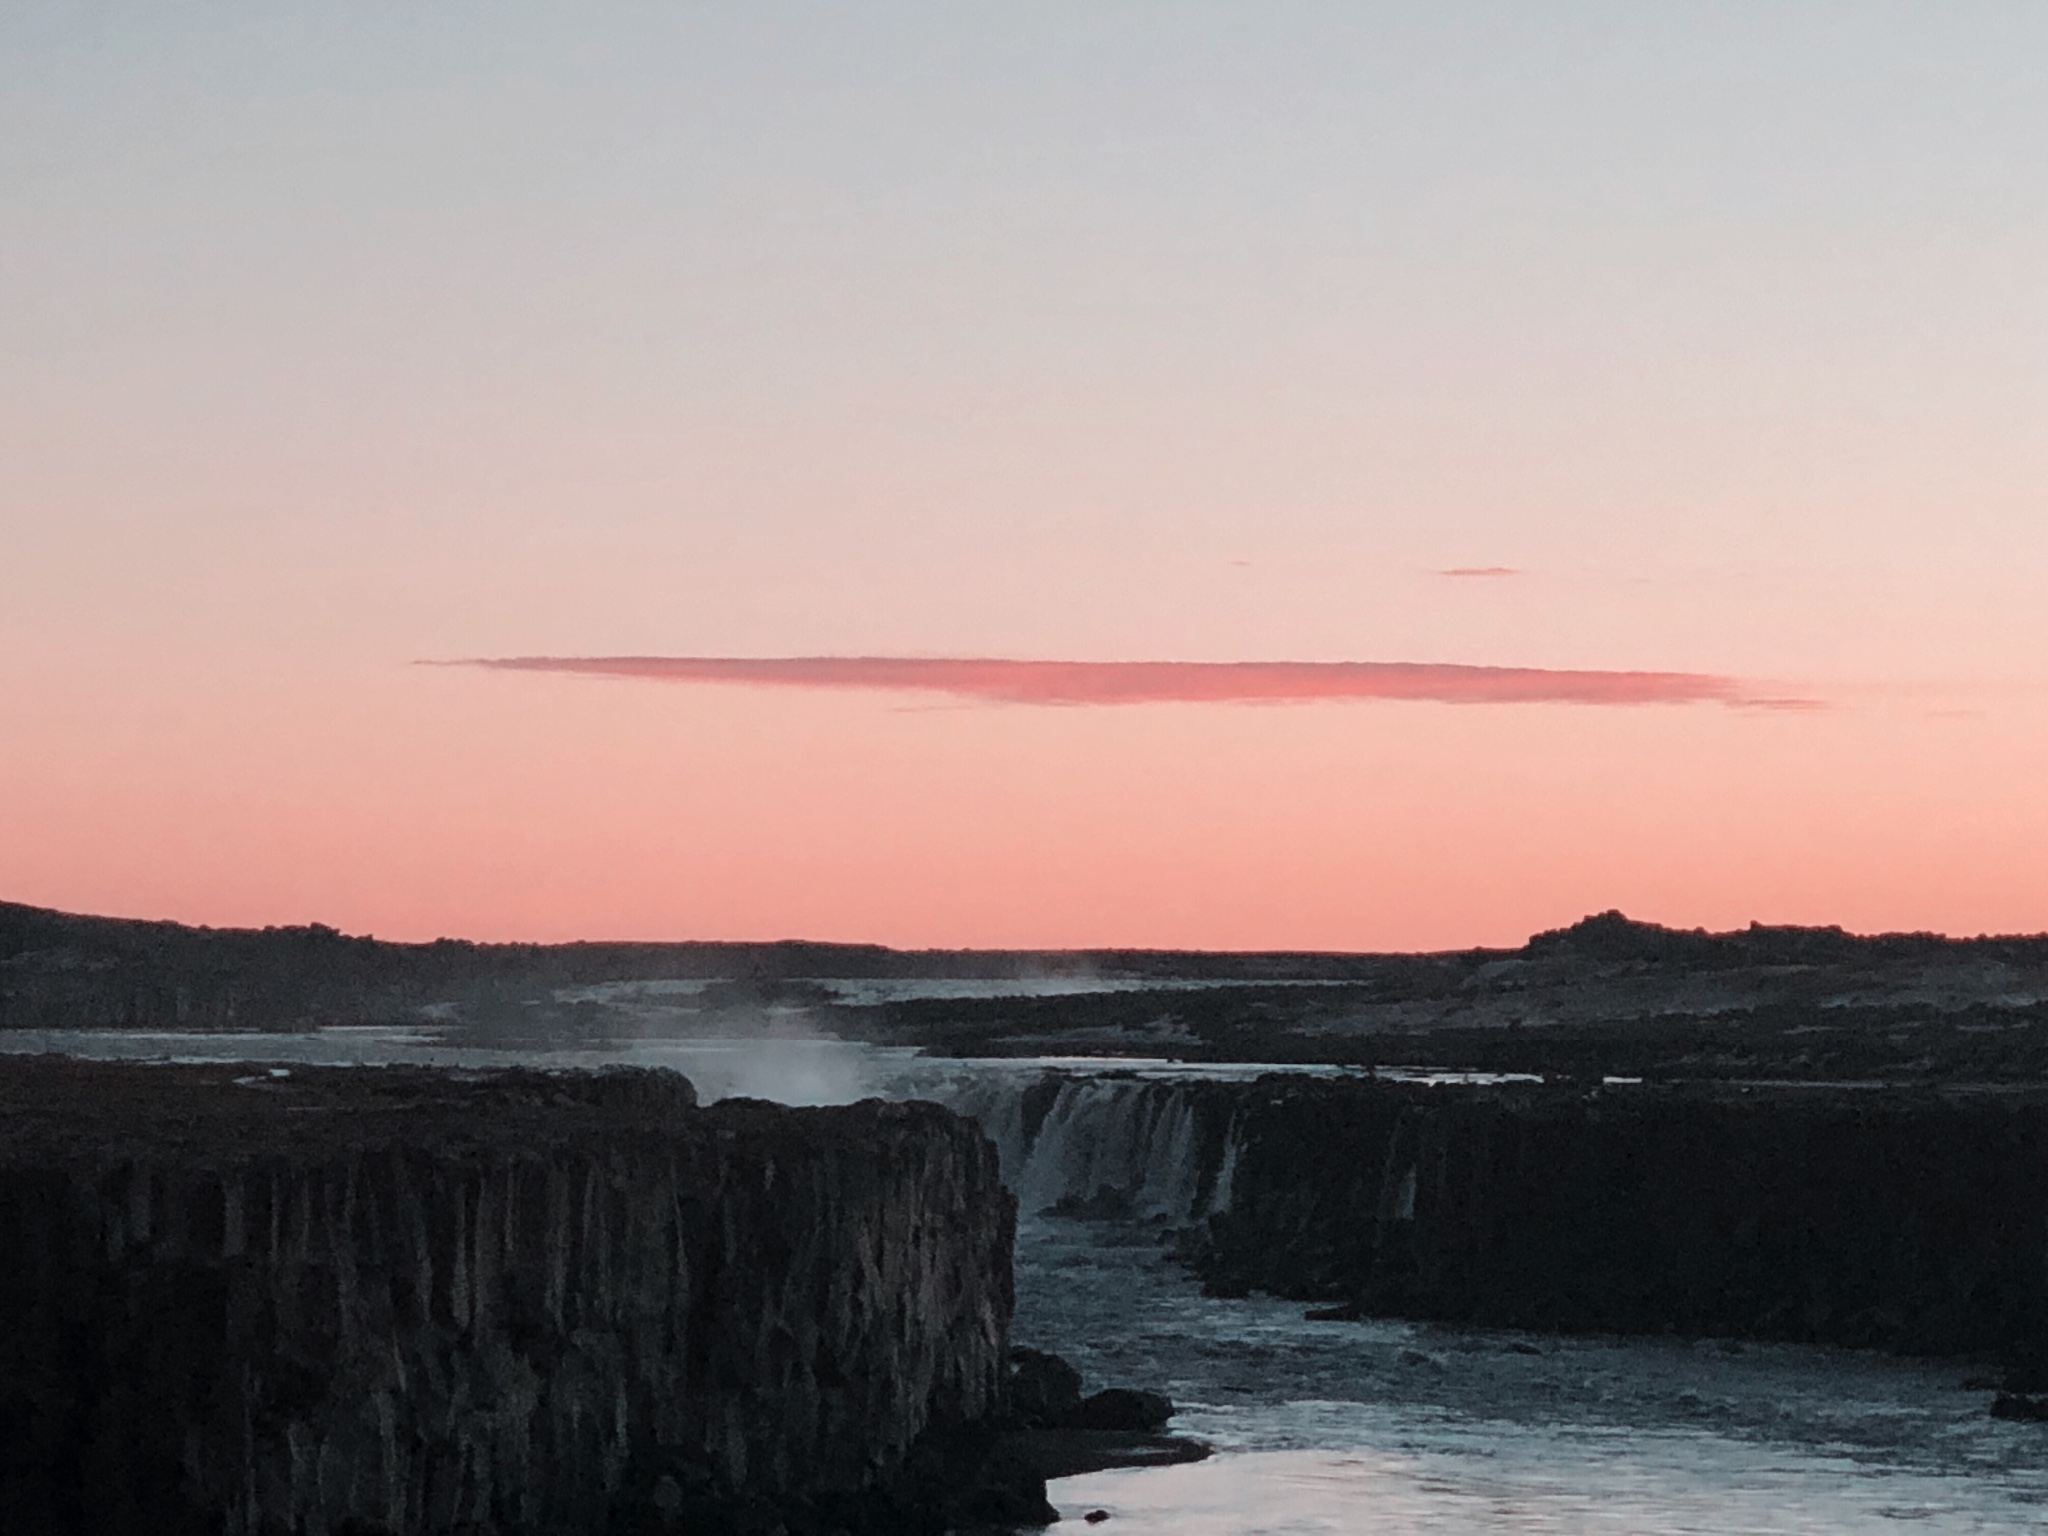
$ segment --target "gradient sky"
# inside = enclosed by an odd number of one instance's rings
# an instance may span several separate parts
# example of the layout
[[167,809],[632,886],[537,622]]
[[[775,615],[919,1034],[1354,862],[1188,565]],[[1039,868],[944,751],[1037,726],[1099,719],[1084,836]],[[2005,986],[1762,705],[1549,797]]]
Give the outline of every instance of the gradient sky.
[[[825,937],[909,944],[1427,947],[1506,942],[1608,906],[1683,926],[1792,921],[1959,932],[2048,930],[2048,12],[2039,3],[779,4],[11,3],[0,9],[0,899],[216,923],[325,922],[391,937]],[[942,661],[1404,663],[1432,682],[1408,696],[1216,698],[1215,672],[1081,672],[1095,702],[932,670]],[[1454,668],[1512,669],[1536,691],[1503,700]],[[1612,674],[1691,678],[1639,701]]]

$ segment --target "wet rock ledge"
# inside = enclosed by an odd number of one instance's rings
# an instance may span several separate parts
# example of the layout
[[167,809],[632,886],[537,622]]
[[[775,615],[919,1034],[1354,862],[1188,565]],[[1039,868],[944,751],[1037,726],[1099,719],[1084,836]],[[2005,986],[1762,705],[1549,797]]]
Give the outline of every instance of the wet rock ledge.
[[687,1080],[654,1072],[449,1074],[406,1069],[294,1070],[124,1066],[41,1059],[0,1062],[0,1528],[9,1532],[320,1533],[936,1530],[970,1522],[1045,1517],[1042,1482],[989,1471],[985,1420],[1002,1393],[1010,1317],[1013,1211],[990,1145],[970,1123],[930,1104],[792,1110],[741,1100],[699,1109]]

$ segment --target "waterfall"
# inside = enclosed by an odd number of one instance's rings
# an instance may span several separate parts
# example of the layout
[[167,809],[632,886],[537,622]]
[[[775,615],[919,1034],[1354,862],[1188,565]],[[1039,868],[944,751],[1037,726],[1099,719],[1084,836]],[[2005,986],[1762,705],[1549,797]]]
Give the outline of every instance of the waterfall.
[[1222,1158],[1205,1214],[1212,1215],[1224,1213],[1230,1209],[1233,1195],[1235,1176],[1242,1149],[1242,1130],[1240,1122],[1234,1118],[1227,1133]]
[[[1204,1140],[1199,1110],[1187,1085],[1125,1076],[1074,1076],[1063,1073],[1019,1080],[1013,1075],[988,1075],[954,1083],[943,1097],[950,1106],[977,1119],[998,1148],[1004,1177],[1027,1217],[1046,1212],[1185,1222],[1227,1208],[1238,1151],[1234,1129],[1219,1150],[1211,1137],[1208,1158],[1216,1173],[1204,1197]],[[1030,1123],[1031,1100],[1043,1107],[1048,1092],[1052,1099],[1036,1126]]]
[[1032,1083],[1016,1081],[1008,1074],[973,1072],[946,1077],[936,1082],[919,1080],[912,1091],[914,1096],[928,1098],[976,1121],[998,1150],[1004,1183],[1016,1192],[1018,1170],[1028,1158],[1033,1137],[1026,1127],[1026,1102]]

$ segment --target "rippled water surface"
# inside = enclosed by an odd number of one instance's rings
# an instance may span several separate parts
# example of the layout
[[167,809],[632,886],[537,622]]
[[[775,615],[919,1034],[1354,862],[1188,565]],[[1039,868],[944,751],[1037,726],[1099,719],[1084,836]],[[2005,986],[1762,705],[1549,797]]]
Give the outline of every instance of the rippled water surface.
[[[1216,1445],[1213,1459],[1188,1466],[1101,1473],[1054,1482],[1052,1500],[1071,1519],[1101,1509],[1107,1533],[1249,1536],[1259,1533],[1686,1533],[2037,1532],[2048,1527],[2048,1427],[1989,1420],[1986,1391],[1960,1386],[1971,1366],[1786,1346],[1477,1333],[1386,1322],[1308,1323],[1298,1303],[1209,1299],[1165,1253],[1163,1224],[1078,1222],[1027,1213],[1019,1231],[1017,1339],[1069,1357],[1093,1386],[1162,1388],[1181,1406],[1173,1428]],[[690,1074],[708,1099],[743,1093],[795,1103],[837,1103],[872,1094],[939,1097],[994,1116],[1040,1064],[946,1064],[834,1041],[637,1041],[510,1052],[457,1044],[431,1030],[328,1030],[301,1036],[16,1035],[0,1047],[108,1057],[273,1062],[593,1065],[610,1062],[673,1066]],[[1075,1168],[1113,1153],[1143,1162],[1158,1186],[1191,1186],[1171,1164],[1176,1131],[1158,1104],[1082,1085],[1068,1103],[1074,1116],[1146,1113],[1146,1143],[1120,1135],[1132,1127],[1075,1125]],[[1245,1075],[1259,1068],[1180,1069],[1158,1063],[1144,1077]],[[1020,1181],[1054,1190],[1060,1171],[1041,1155]]]
[[2039,1531],[2048,1512],[2048,1429],[1988,1419],[1985,1392],[1959,1387],[1967,1367],[1799,1347],[1544,1337],[1442,1330],[1393,1322],[1307,1323],[1298,1304],[1207,1299],[1144,1230],[1036,1218],[1020,1232],[1018,1337],[1068,1356],[1094,1384],[1161,1386],[1182,1408],[1172,1428],[1213,1442],[1219,1454],[1194,1466],[1090,1474],[1052,1484],[1053,1503],[1069,1518],[1105,1509],[1115,1531],[1207,1536],[1325,1532],[1849,1533],[1894,1528],[1943,1533]]

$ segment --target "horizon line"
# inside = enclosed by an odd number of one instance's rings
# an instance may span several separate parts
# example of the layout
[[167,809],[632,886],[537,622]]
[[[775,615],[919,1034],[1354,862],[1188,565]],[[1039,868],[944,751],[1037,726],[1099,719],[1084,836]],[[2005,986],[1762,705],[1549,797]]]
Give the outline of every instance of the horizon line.
[[1859,943],[1918,938],[1956,944],[2048,941],[2048,930],[1958,931],[1925,928],[1853,929],[1836,922],[1767,922],[1753,918],[1744,926],[1720,928],[1633,917],[1615,907],[1588,913],[1556,927],[1535,929],[1513,944],[1466,943],[1428,949],[1325,948],[1274,946],[1226,948],[1127,943],[1072,945],[914,945],[883,940],[790,935],[740,938],[673,937],[473,938],[446,932],[427,939],[384,939],[372,932],[353,933],[315,919],[265,923],[209,923],[186,918],[88,911],[0,897],[0,911],[88,924],[179,928],[194,934],[254,934],[324,930],[340,939],[415,947],[462,943],[480,948],[637,947],[767,948],[782,947],[876,950],[899,955],[1084,956],[1119,954],[1243,957],[1373,958],[1519,951],[1537,940],[1569,932],[1595,920],[1618,919],[1629,926],[1681,937],[1740,939],[1757,932],[1831,934]]

